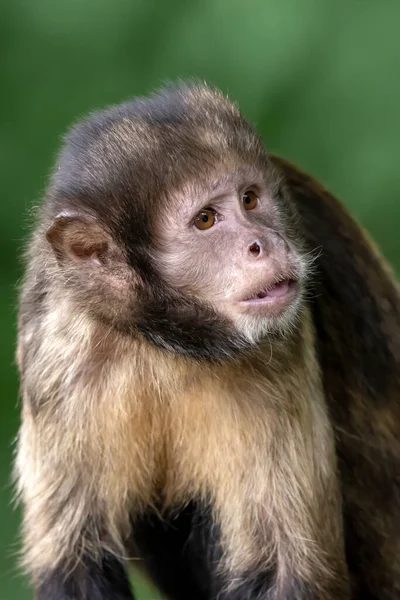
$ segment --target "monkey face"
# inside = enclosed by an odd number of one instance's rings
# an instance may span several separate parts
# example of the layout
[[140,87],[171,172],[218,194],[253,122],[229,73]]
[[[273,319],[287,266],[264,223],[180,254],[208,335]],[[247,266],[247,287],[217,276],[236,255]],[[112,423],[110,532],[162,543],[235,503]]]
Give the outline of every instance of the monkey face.
[[295,322],[300,310],[307,270],[307,265],[289,223],[291,218],[287,213],[287,203],[281,190],[271,179],[271,174],[248,165],[236,164],[225,171],[222,165],[210,174],[207,182],[192,182],[174,194],[159,216],[156,227],[158,244],[156,260],[163,278],[186,296],[211,305],[218,314],[227,319],[242,336],[256,342],[267,333],[287,332]]
[[233,104],[218,92],[205,86],[194,85],[164,92],[149,99],[142,99],[95,114],[72,129],[61,152],[42,211],[42,225],[53,250],[53,258],[44,251],[44,260],[63,293],[69,294],[77,312],[89,313],[90,317],[130,336],[141,335],[163,348],[197,357],[218,358],[230,356],[258,342],[263,336],[286,335],[299,315],[308,267],[296,229],[296,220],[290,198],[281,176],[272,165],[258,136]]

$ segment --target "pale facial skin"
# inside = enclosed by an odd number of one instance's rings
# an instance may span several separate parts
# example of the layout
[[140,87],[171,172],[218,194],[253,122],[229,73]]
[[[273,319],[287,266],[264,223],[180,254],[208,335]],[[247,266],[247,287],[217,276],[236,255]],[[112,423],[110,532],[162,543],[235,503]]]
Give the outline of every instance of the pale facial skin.
[[276,186],[266,183],[264,174],[250,166],[221,176],[221,170],[206,183],[190,185],[176,193],[166,205],[166,210],[161,213],[157,225],[158,248],[156,257],[162,276],[176,288],[188,295],[209,303],[222,315],[230,320],[242,334],[254,341],[270,331],[286,331],[293,323],[299,311],[307,268],[307,262],[294,242],[287,236],[282,199],[277,196]]

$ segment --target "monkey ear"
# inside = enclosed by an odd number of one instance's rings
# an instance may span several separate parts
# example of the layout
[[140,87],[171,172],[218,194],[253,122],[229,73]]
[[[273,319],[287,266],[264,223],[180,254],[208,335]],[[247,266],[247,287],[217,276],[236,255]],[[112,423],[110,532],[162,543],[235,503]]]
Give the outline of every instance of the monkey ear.
[[68,259],[77,262],[88,262],[96,264],[103,264],[113,243],[111,237],[94,219],[87,215],[76,213],[63,212],[56,217],[46,233],[46,238],[50,243],[56,255],[59,260]]

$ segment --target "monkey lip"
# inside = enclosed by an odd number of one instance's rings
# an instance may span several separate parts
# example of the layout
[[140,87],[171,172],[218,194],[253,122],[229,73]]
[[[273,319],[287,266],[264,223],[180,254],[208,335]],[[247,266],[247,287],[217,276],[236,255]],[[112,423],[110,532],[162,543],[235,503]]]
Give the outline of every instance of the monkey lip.
[[285,302],[292,298],[296,292],[298,287],[298,283],[295,279],[286,278],[272,284],[268,285],[241,301],[241,304],[246,305],[261,305]]

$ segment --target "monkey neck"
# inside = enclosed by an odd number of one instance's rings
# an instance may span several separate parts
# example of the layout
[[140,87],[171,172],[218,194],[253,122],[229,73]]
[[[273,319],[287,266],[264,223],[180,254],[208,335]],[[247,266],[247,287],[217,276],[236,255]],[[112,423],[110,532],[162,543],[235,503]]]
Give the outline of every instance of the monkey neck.
[[242,387],[259,380],[274,382],[279,378],[296,372],[299,378],[318,368],[313,358],[314,344],[310,312],[305,310],[300,326],[283,339],[266,339],[250,351],[238,354],[229,360],[223,361],[198,360],[159,348],[141,336],[134,338],[122,336],[98,324],[91,322],[85,337],[88,346],[87,355],[91,367],[86,372],[95,374],[100,369],[119,370],[134,389],[141,390],[141,395],[155,395],[162,399],[172,398],[185,392],[192,392],[197,387],[203,388],[207,385],[229,388],[236,386]]
[[[41,322],[40,333],[46,341],[46,348],[64,348],[63,353],[53,352],[41,358],[54,376],[54,386],[61,378],[63,390],[67,384],[70,393],[74,393],[74,388],[89,387],[103,392],[118,395],[122,390],[125,396],[135,396],[132,400],[135,404],[145,397],[156,397],[161,400],[170,400],[183,393],[207,387],[212,390],[241,388],[269,382],[271,385],[296,373],[299,386],[301,380],[319,370],[314,355],[314,338],[310,311],[305,308],[298,328],[280,340],[265,340],[250,352],[239,354],[227,361],[214,362],[207,360],[198,360],[158,348],[142,336],[132,337],[123,335],[83,314],[77,317],[76,311],[72,311],[69,298],[62,298]],[[125,390],[134,390],[126,395]],[[75,312],[75,319],[70,319]]]

